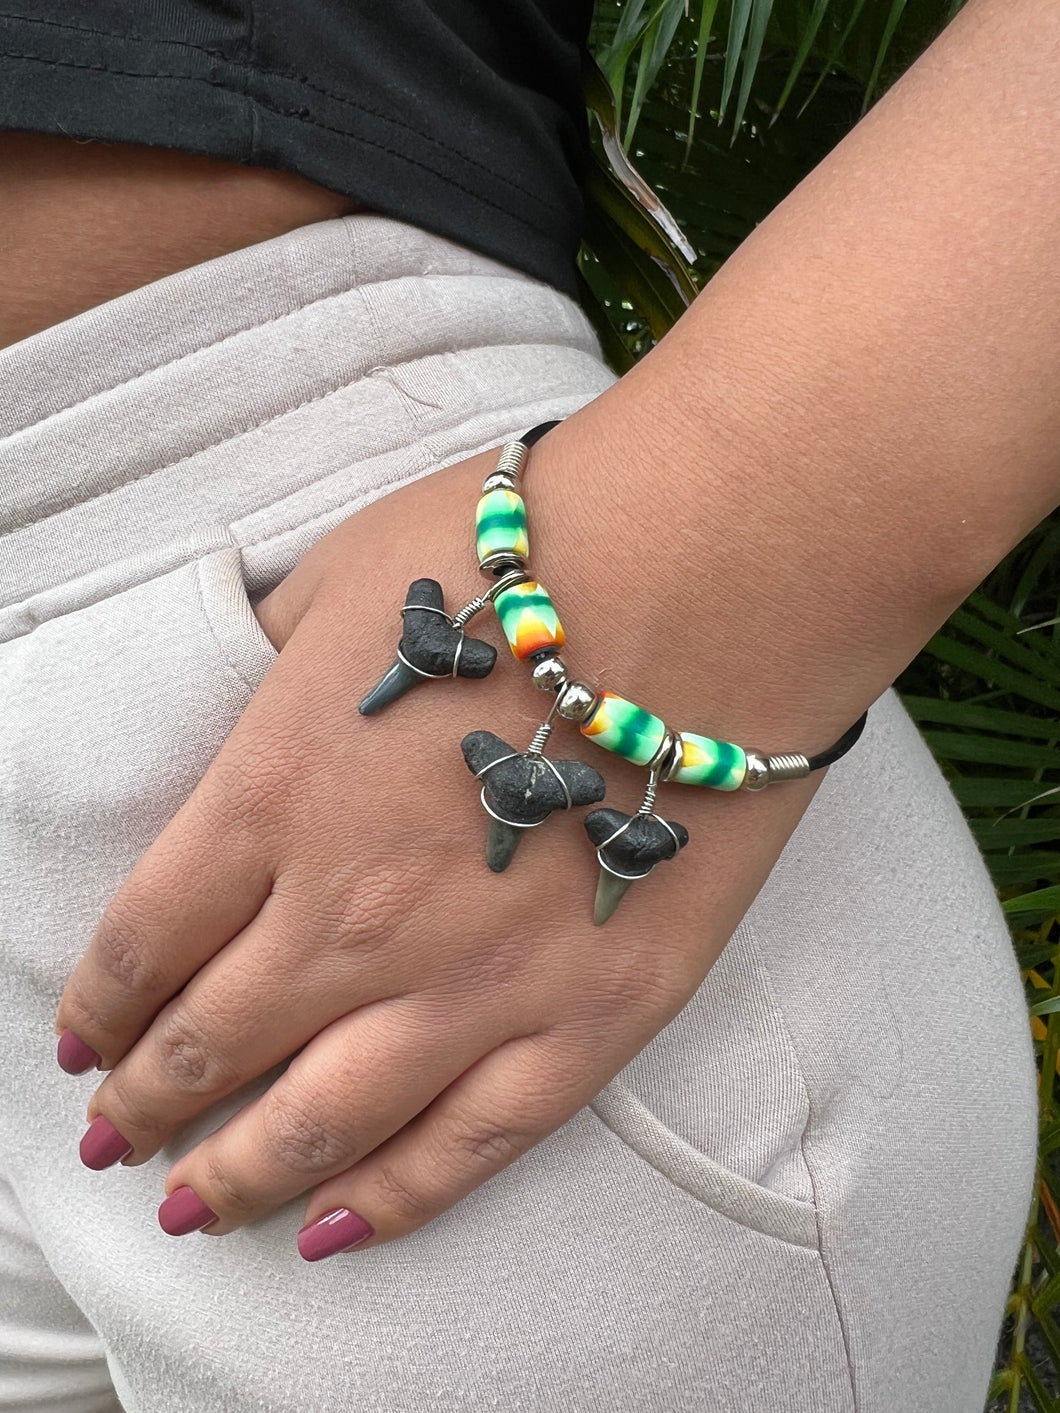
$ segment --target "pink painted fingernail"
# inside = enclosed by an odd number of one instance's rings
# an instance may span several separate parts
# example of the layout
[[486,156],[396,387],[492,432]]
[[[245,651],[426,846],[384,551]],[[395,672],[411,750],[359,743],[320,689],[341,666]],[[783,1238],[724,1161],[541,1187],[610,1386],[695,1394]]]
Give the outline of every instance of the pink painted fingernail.
[[219,1218],[200,1198],[191,1187],[183,1186],[177,1189],[164,1200],[158,1210],[158,1222],[168,1235],[179,1236],[200,1230]]
[[364,1218],[344,1207],[330,1212],[300,1230],[297,1240],[299,1253],[307,1261],[317,1261],[353,1247],[362,1243],[374,1234],[374,1230]]
[[100,1115],[95,1118],[81,1139],[79,1150],[82,1163],[89,1168],[95,1170],[102,1170],[112,1165],[133,1151],[133,1147],[105,1116]]
[[101,1060],[101,1056],[70,1030],[65,1030],[59,1038],[57,1050],[58,1065],[66,1072],[73,1075],[78,1075],[98,1066]]

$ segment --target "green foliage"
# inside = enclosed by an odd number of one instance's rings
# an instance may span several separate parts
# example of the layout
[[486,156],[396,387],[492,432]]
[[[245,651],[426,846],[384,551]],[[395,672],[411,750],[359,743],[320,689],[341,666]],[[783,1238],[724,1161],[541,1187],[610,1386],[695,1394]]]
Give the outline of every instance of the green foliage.
[[[588,218],[579,265],[583,301],[615,370],[624,372],[657,341],[736,246],[834,145],[959,9],[961,0],[598,0],[591,43],[599,66],[587,74],[587,97],[594,133],[594,164],[588,185]],[[1060,1057],[1060,513],[1043,523],[996,570],[925,648],[897,685],[952,787],[985,856],[1010,923],[1033,1010],[1031,1021],[1041,1070],[1040,1181],[1006,1319],[989,1406],[990,1413],[1060,1410],[1060,1108],[1052,1099]]]

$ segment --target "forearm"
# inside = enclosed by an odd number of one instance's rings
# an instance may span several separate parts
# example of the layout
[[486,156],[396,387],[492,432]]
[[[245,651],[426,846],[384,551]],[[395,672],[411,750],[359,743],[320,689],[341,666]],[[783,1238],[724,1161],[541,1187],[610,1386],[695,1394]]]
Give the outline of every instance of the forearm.
[[1055,274],[1060,231],[1060,168],[1052,122],[1060,89],[1060,12],[1049,0],[975,1],[822,165],[754,232],[663,342],[624,379],[535,448],[528,484],[535,566],[556,597],[569,632],[571,665],[640,700],[672,722],[771,749],[822,747],[882,691],[959,601],[1060,498],[1060,287]]

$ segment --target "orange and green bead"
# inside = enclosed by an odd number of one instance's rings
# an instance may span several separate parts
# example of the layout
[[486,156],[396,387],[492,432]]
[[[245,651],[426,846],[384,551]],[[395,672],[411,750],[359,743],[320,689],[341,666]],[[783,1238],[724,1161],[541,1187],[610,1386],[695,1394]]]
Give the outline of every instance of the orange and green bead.
[[565,635],[551,598],[541,585],[533,581],[525,581],[503,590],[492,600],[514,656],[520,660],[530,659],[543,652],[555,652],[564,645]]
[[661,719],[633,703],[611,692],[604,691],[599,694],[595,705],[580,726],[581,733],[598,745],[638,765],[647,765],[656,755],[662,746],[667,734],[666,725]]

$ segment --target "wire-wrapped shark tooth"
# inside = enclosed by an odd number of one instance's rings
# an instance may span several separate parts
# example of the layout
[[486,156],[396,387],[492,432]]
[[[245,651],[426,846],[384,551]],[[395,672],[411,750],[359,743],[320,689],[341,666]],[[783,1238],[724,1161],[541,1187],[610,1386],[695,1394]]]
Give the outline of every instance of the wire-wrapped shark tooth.
[[[374,715],[403,695],[421,681],[447,677],[484,678],[491,672],[498,654],[492,645],[466,635],[463,624],[471,614],[463,610],[457,623],[445,610],[443,591],[437,581],[424,577],[411,583],[402,611],[403,630],[394,662],[377,684],[360,703],[358,709],[361,715]],[[468,606],[474,612],[488,601],[483,600]]]
[[481,730],[467,734],[460,745],[469,770],[482,781],[481,801],[490,817],[485,859],[492,872],[503,872],[511,862],[524,831],[542,824],[553,811],[599,802],[605,795],[605,782],[597,771],[577,760],[551,761],[534,744],[541,741],[542,727],[527,750],[519,752],[493,733]]
[[661,862],[672,858],[688,843],[688,830],[678,822],[664,820],[658,815],[641,811],[631,815],[614,809],[604,808],[592,811],[584,820],[586,832],[597,849],[600,871],[594,907],[594,923],[601,925],[611,917],[633,882],[648,875]]

